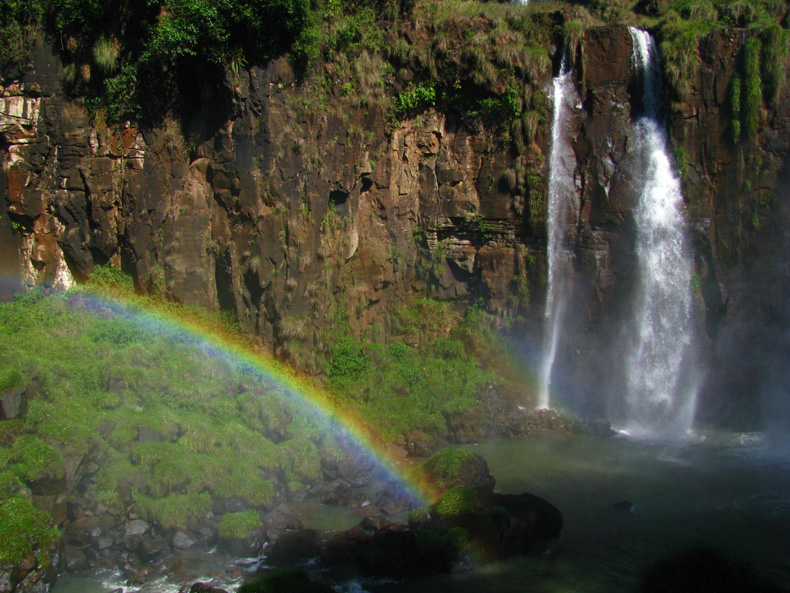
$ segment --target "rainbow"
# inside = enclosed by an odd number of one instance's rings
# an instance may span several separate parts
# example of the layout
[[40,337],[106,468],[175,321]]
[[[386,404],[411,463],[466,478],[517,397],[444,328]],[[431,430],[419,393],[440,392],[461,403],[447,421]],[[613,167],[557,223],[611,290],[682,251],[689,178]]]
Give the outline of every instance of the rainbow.
[[276,360],[261,347],[255,345],[238,334],[210,324],[204,324],[177,316],[173,307],[169,311],[166,302],[161,306],[146,306],[144,300],[90,289],[83,286],[69,291],[80,296],[83,305],[89,310],[110,312],[130,320],[142,327],[160,332],[172,338],[200,344],[209,354],[223,357],[245,370],[252,371],[265,383],[298,404],[304,405],[315,414],[316,419],[337,432],[338,436],[362,452],[381,470],[421,504],[425,505],[438,499],[438,492],[432,485],[417,480],[406,471],[387,449],[387,444],[376,436],[369,423],[355,411],[338,407],[327,392],[319,387],[314,380],[297,375],[294,370]]

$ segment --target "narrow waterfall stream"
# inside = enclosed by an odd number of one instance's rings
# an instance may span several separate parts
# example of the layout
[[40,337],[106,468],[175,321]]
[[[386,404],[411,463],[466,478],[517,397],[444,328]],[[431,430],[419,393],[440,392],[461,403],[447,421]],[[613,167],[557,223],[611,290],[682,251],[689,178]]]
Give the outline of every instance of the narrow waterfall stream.
[[568,116],[572,109],[573,85],[567,52],[564,50],[559,74],[553,79],[553,113],[550,156],[547,219],[548,244],[547,248],[548,274],[543,352],[540,376],[538,408],[550,408],[551,376],[556,356],[563,318],[565,302],[565,292],[571,276],[571,255],[565,244],[569,202],[575,191],[573,179],[574,158],[567,128]]
[[669,156],[665,120],[664,92],[658,51],[652,36],[645,31],[630,28],[634,49],[633,60],[642,84],[643,113],[634,124],[636,147],[642,161],[641,197],[635,210],[637,274],[632,321],[629,325],[629,349],[624,360],[626,381],[625,406],[619,420],[624,423],[622,428],[632,434],[651,436],[680,436],[690,429],[693,420],[696,395],[691,363],[691,293],[692,261],[686,254],[687,242],[680,182],[673,172]]

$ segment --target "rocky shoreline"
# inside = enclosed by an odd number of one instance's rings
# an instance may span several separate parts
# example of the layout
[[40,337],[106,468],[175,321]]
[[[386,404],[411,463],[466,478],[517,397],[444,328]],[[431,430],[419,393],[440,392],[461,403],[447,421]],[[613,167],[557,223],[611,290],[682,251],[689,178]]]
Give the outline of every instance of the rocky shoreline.
[[[261,525],[243,537],[229,537],[220,533],[220,515],[245,509],[243,501],[231,498],[215,501],[215,508],[199,519],[191,520],[186,529],[167,529],[138,515],[131,506],[124,512],[101,504],[94,487],[101,467],[88,456],[65,456],[62,471],[42,474],[25,494],[39,508],[49,513],[63,535],[47,566],[35,561],[35,553],[17,565],[0,567],[0,593],[47,592],[61,571],[84,576],[103,570],[117,571],[131,587],[139,587],[166,576],[170,581],[188,583],[203,576],[194,559],[211,550],[231,558],[259,558],[265,550],[266,566],[291,565],[317,558],[340,578],[356,575],[399,578],[470,569],[479,560],[547,550],[562,527],[561,514],[548,503],[528,494],[508,496],[493,493],[494,481],[482,459],[458,481],[444,484],[445,488],[466,488],[475,501],[460,516],[449,518],[438,513],[435,506],[420,510],[420,501],[361,453],[346,449],[346,457],[337,462],[322,461],[322,482],[298,492],[280,492],[271,506],[256,511]],[[449,442],[468,442],[493,436],[522,437],[541,430],[606,434],[609,425],[572,421],[550,410],[526,411],[490,387],[492,404],[487,416],[471,413],[448,420],[449,440],[419,434],[389,446],[406,466],[418,467],[420,461]],[[323,532],[308,527],[310,520],[305,510],[325,505],[358,517],[360,522],[349,529]],[[231,561],[224,571],[214,570],[218,582],[250,578],[243,566]],[[534,522],[535,517],[552,517],[548,531]]]

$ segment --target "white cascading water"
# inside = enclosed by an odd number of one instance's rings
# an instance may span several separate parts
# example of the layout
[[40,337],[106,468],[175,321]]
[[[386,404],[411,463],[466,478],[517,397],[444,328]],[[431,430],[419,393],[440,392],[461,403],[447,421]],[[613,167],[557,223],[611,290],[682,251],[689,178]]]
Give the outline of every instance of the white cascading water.
[[559,74],[553,79],[553,114],[551,148],[549,164],[549,178],[547,220],[548,243],[547,247],[548,269],[547,293],[545,311],[545,331],[538,400],[538,408],[550,408],[551,377],[561,330],[565,303],[565,289],[571,275],[571,255],[565,243],[567,222],[570,202],[575,193],[573,176],[574,158],[567,125],[574,95],[572,78],[566,51],[563,55]]
[[639,279],[636,287],[632,323],[629,327],[632,341],[625,359],[626,386],[624,418],[626,432],[637,435],[670,437],[683,435],[690,430],[693,420],[696,396],[691,363],[691,291],[692,263],[687,254],[686,226],[682,210],[683,199],[679,180],[673,172],[669,156],[664,113],[664,92],[659,58],[654,40],[649,33],[630,27],[634,47],[633,60],[643,84],[642,98],[644,113],[634,124],[636,147],[642,159],[643,183],[640,199],[634,213],[636,225],[636,252]]

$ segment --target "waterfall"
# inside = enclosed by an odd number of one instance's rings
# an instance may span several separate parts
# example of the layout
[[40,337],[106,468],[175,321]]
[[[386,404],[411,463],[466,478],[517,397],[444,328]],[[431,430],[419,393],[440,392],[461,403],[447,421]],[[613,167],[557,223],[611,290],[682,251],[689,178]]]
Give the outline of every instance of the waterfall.
[[642,84],[643,115],[634,123],[635,149],[641,157],[642,191],[634,212],[636,227],[636,253],[638,277],[634,298],[633,318],[627,328],[630,334],[629,349],[624,361],[626,384],[624,416],[625,430],[633,434],[680,436],[690,429],[693,421],[696,396],[691,359],[691,292],[692,262],[686,254],[687,246],[680,182],[673,172],[668,154],[668,139],[665,131],[664,94],[659,55],[652,36],[646,32],[630,27],[634,49],[633,60]]
[[550,408],[550,398],[551,376],[556,356],[558,343],[562,325],[567,284],[571,275],[571,255],[565,244],[569,205],[575,193],[573,174],[575,162],[567,128],[568,116],[572,107],[573,87],[567,53],[564,48],[559,74],[553,79],[553,112],[549,175],[547,222],[548,243],[547,247],[548,275],[545,314],[545,332],[538,399],[538,408]]

